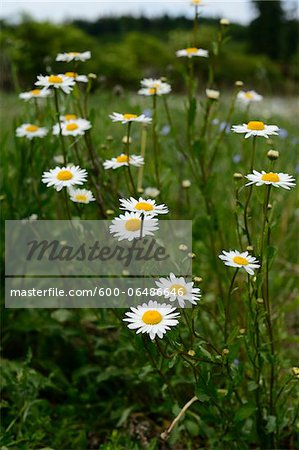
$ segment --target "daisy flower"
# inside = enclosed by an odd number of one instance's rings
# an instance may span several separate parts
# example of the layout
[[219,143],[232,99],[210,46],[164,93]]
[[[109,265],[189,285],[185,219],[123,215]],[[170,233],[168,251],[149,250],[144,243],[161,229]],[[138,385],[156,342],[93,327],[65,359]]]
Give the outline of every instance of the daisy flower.
[[191,5],[199,6],[202,2],[202,0],[191,0]]
[[109,228],[111,234],[120,241],[126,239],[131,242],[133,239],[148,236],[153,236],[155,231],[159,228],[158,224],[158,220],[151,217],[145,217],[142,221],[142,215],[139,213],[127,212],[123,215],[121,215],[113,220]]
[[93,194],[90,190],[84,189],[70,189],[69,192],[70,196],[70,200],[71,200],[76,203],[80,203],[87,204],[91,202],[96,200],[93,195]]
[[69,52],[59,53],[56,57],[56,61],[67,62],[75,61],[79,61],[83,62],[91,58],[91,53],[90,51],[86,51],[81,53],[79,52]]
[[58,192],[64,187],[69,188],[74,185],[81,185],[86,181],[87,177],[87,171],[84,169],[82,169],[78,166],[57,167],[54,169],[50,169],[50,171],[43,173],[42,178],[42,182],[47,185],[47,187],[53,186]]
[[254,257],[249,255],[248,251],[244,252],[232,251],[226,252],[228,251],[223,250],[222,254],[219,255],[219,258],[223,261],[225,265],[237,268],[244,268],[246,272],[250,275],[254,275],[254,270],[260,267],[259,261]]
[[45,98],[51,95],[51,91],[47,89],[33,89],[33,90],[26,92],[21,93],[19,94],[19,98],[23,100],[28,101],[34,98]]
[[146,215],[154,216],[158,214],[167,214],[169,211],[165,204],[157,205],[155,200],[149,199],[143,199],[141,196],[138,201],[132,197],[129,199],[120,199],[120,203],[121,205],[120,209],[128,210],[129,211],[142,213]]
[[31,140],[32,139],[36,137],[42,138],[46,135],[48,131],[47,129],[43,127],[39,127],[38,125],[27,123],[25,123],[16,129],[16,133],[17,137],[25,137]]
[[238,92],[237,97],[237,99],[245,104],[253,103],[254,102],[258,102],[262,100],[263,98],[264,97],[252,90],[250,91],[242,91]]
[[252,184],[256,184],[256,186],[260,186],[264,184],[268,185],[272,185],[275,187],[281,187],[288,190],[295,186],[295,181],[294,177],[284,173],[278,173],[270,172],[266,173],[265,171],[259,172],[253,169],[253,174],[249,174],[245,177],[251,181],[245,185],[247,186]]
[[104,161],[103,165],[105,169],[116,169],[123,166],[129,166],[127,165],[138,167],[142,166],[144,163],[144,158],[140,156],[136,155],[130,155],[129,159],[126,154],[122,154],[117,157],[115,157],[110,160],[108,160]]
[[135,329],[137,334],[142,333],[148,333],[151,340],[155,340],[156,334],[160,339],[172,327],[178,324],[177,318],[179,314],[174,307],[166,304],[158,304],[158,302],[150,300],[148,304],[145,303],[136,307],[138,308],[132,307],[129,309],[132,311],[126,313],[126,317],[122,321],[129,322],[128,327],[130,329]]
[[71,114],[73,113],[69,114],[61,115],[60,118],[61,121],[74,121],[78,119],[78,116],[75,114]]
[[109,115],[113,122],[120,122],[124,124],[126,124],[130,122],[137,122],[146,124],[147,123],[151,123],[152,119],[148,117],[147,117],[143,114],[140,115],[128,113],[122,114],[114,112],[113,114]]
[[88,77],[85,75],[79,75],[75,72],[67,72],[64,74],[67,78],[68,77],[77,82],[82,82],[87,83],[88,81]]
[[145,196],[154,198],[158,196],[160,193],[160,192],[157,188],[153,187],[148,187],[144,190],[144,194]]
[[150,96],[155,95],[163,95],[167,94],[171,92],[171,86],[167,83],[163,82],[159,79],[155,79],[149,78],[151,79],[143,79],[141,82],[142,89],[139,90],[138,93],[140,95]]
[[60,89],[67,94],[69,94],[72,90],[73,86],[75,85],[75,81],[71,78],[62,74],[58,74],[60,75],[51,75],[43,76],[41,75],[37,76],[38,81],[34,84],[37,86],[40,86],[44,88],[44,90],[50,87],[57,88],[55,89]]
[[249,124],[237,125],[232,126],[232,131],[233,131],[237,133],[245,133],[245,138],[248,138],[252,136],[261,136],[267,138],[271,135],[278,135],[279,127],[275,125],[267,125],[260,121],[251,121],[247,123]]
[[179,57],[186,57],[191,58],[196,56],[201,57],[208,57],[209,55],[207,50],[202,49],[194,47],[190,47],[188,48],[176,51],[176,56]]
[[72,120],[62,121],[59,126],[59,124],[55,124],[53,127],[53,134],[57,136],[60,132],[60,127],[61,125],[61,132],[63,136],[80,136],[85,134],[85,131],[91,128],[91,124],[88,120],[79,118],[74,120]]
[[180,307],[184,308],[186,300],[192,304],[196,304],[200,298],[201,294],[199,288],[193,288],[194,283],[185,281],[184,277],[177,277],[171,272],[168,278],[161,278],[155,282],[158,288],[162,290],[163,296],[173,302],[176,300],[178,301]]

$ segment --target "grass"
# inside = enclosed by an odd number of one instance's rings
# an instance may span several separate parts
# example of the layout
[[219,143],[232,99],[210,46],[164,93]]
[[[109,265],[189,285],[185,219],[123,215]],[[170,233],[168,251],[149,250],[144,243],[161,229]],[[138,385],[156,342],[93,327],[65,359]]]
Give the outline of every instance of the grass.
[[[173,133],[168,129],[169,123],[162,99],[158,99],[158,133],[161,192],[157,200],[166,203],[170,210],[169,219],[193,219],[193,275],[201,278],[202,299],[199,305],[182,316],[180,327],[171,331],[162,349],[128,330],[122,323],[123,312],[107,310],[4,310],[2,384],[4,389],[2,449],[82,449],[93,448],[102,450],[139,449],[247,449],[275,442],[273,448],[295,448],[295,423],[298,411],[295,400],[295,379],[290,368],[296,364],[296,287],[294,275],[298,274],[295,246],[298,210],[295,190],[273,189],[271,200],[271,242],[266,258],[271,265],[270,284],[275,346],[275,414],[268,409],[270,367],[273,363],[263,306],[250,291],[255,286],[240,272],[230,294],[231,314],[227,341],[223,340],[224,313],[219,282],[227,298],[233,272],[216,257],[222,250],[239,248],[236,217],[241,220],[247,193],[244,179],[234,181],[233,173],[248,174],[252,140],[230,132],[223,135],[213,169],[206,180],[193,170],[183,154],[186,150],[186,97],[173,95],[168,102],[173,124]],[[6,108],[2,112],[2,179],[1,198],[3,219],[23,219],[34,213],[45,219],[66,218],[61,195],[40,182],[42,172],[56,166],[54,156],[62,155],[59,140],[50,134],[30,147],[28,140],[15,138],[15,128],[22,123],[36,119],[34,104],[22,104],[15,95],[1,94]],[[112,123],[108,116],[112,111],[140,113],[151,108],[151,99],[141,98],[132,93],[119,97],[104,91],[91,94],[89,117],[93,124],[91,135],[97,158],[102,161],[123,152],[124,126]],[[294,175],[299,134],[295,117],[287,113],[293,99],[280,99],[280,107],[271,99],[251,111],[250,117],[286,129],[289,136],[257,140],[256,170],[271,170],[266,151],[273,148],[281,153],[274,169]],[[128,197],[128,193],[122,170],[102,173],[100,181],[97,177],[82,137],[78,143],[82,162],[103,194],[105,211],[110,210],[109,219],[119,214],[118,196]],[[219,126],[227,116],[229,93],[213,105],[204,141],[198,139],[192,148],[194,161],[211,158],[214,142],[220,134]],[[252,196],[250,220],[255,249],[260,245],[264,196],[264,188],[254,187]],[[152,136],[149,127],[143,187],[156,186]],[[198,399],[175,427],[166,443],[160,437],[180,410],[195,394]],[[51,101],[39,112],[42,124],[50,128],[55,116]],[[195,124],[195,135],[201,129],[207,100],[200,96]],[[141,127],[133,126],[131,152],[139,155]],[[83,209],[83,219],[100,219],[99,210],[94,203]],[[229,124],[244,123],[246,111],[236,108]],[[69,146],[68,160],[78,164],[73,148]],[[74,112],[76,101],[72,107],[66,97],[65,112]],[[69,204],[72,217],[79,215],[75,205]],[[191,180],[191,188],[182,188],[182,180]],[[240,227],[242,245],[247,246],[244,230]],[[259,357],[258,370],[251,359]],[[239,190],[239,204],[234,198]],[[195,335],[189,327],[194,323]],[[212,209],[207,211],[207,200]]]

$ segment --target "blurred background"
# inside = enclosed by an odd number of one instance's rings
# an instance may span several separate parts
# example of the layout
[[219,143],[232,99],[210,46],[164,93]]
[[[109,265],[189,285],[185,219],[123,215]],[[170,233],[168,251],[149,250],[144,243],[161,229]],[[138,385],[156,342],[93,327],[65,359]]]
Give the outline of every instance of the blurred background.
[[[194,9],[188,1],[166,2],[93,2],[89,3],[59,2],[10,2],[3,3],[1,13],[1,89],[18,91],[32,88],[37,74],[62,71],[61,63],[54,62],[57,52],[91,50],[93,58],[84,65],[85,71],[97,74],[99,83],[103,88],[120,87],[137,90],[140,78],[167,76],[178,93],[181,89],[181,78],[182,62],[176,59],[175,50],[191,45],[191,32]],[[203,0],[203,5],[200,9],[202,17],[199,35],[200,47],[210,49],[219,27],[219,19],[224,17],[230,20],[230,40],[226,44],[216,68],[216,88],[230,87],[239,78],[248,86],[269,94],[293,94],[297,92],[299,75],[298,16],[298,3],[291,1],[256,1],[214,2]],[[208,68],[207,61],[201,61],[201,80],[206,79]]]

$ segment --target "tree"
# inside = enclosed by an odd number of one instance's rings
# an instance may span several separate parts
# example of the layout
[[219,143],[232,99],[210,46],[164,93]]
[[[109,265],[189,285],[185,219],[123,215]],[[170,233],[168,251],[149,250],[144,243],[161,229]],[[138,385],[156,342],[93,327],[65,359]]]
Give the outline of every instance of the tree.
[[281,5],[281,1],[277,0],[273,1],[255,0],[253,2],[255,8],[259,15],[256,19],[251,22],[249,29],[249,31],[251,50],[257,53],[262,53],[267,55],[273,59],[280,59],[283,55],[285,21],[285,14]]

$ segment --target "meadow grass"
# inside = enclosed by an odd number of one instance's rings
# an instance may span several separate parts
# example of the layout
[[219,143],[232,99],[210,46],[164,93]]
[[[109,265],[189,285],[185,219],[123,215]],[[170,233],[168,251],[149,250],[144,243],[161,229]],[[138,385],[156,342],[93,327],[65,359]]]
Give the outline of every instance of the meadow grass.
[[[130,196],[124,168],[104,172],[101,162],[128,150],[122,139],[128,130],[123,125],[112,123],[108,115],[114,112],[141,114],[145,109],[155,114],[155,128],[132,124],[130,153],[140,154],[142,132],[147,134],[143,187],[159,187],[160,193],[156,200],[168,206],[171,219],[189,219],[193,221],[193,278],[202,291],[202,298],[196,307],[181,311],[180,324],[161,341],[150,342],[147,336],[137,336],[123,324],[123,310],[3,310],[5,344],[3,377],[5,417],[2,448],[107,449],[202,449],[295,448],[295,424],[299,410],[295,398],[297,375],[292,368],[296,363],[295,313],[296,309],[296,220],[298,213],[295,190],[271,189],[271,199],[265,197],[266,187],[253,187],[247,217],[251,238],[249,250],[263,260],[262,268],[254,278],[225,266],[218,257],[223,249],[247,249],[248,232],[243,221],[249,191],[244,176],[249,173],[253,140],[231,132],[231,125],[256,120],[278,125],[287,132],[269,139],[257,138],[254,169],[294,174],[296,169],[296,152],[299,136],[295,117],[287,113],[294,100],[280,99],[279,112],[274,101],[259,104],[248,111],[239,107],[233,108],[227,124],[231,93],[221,95],[219,101],[211,101],[195,93],[189,78],[189,97],[171,94],[166,110],[163,98],[141,98],[133,93],[117,96],[111,92],[101,91],[90,94],[88,110],[78,89],[70,96],[58,95],[62,113],[80,113],[80,107],[92,124],[88,140],[82,137],[75,143],[70,139],[64,139],[68,162],[79,164],[89,172],[87,187],[99,193],[103,200],[102,209],[94,202],[79,209],[69,201],[66,212],[63,193],[47,188],[41,181],[42,173],[58,165],[53,158],[62,155],[60,139],[50,133],[44,138],[31,141],[15,137],[15,129],[24,122],[38,123],[50,129],[57,120],[53,99],[49,98],[43,103],[23,103],[14,95],[1,94],[6,106],[2,113],[2,161],[3,185],[1,191],[2,212],[5,219],[23,219],[35,214],[41,219],[73,218],[92,219],[113,218],[119,215],[119,199]],[[280,157],[274,162],[267,157],[268,150],[279,151]],[[168,426],[175,417],[180,418],[173,428]],[[184,416],[179,412],[191,400]],[[138,169],[131,167],[135,182]],[[184,187],[184,180],[190,180],[190,187]]]

